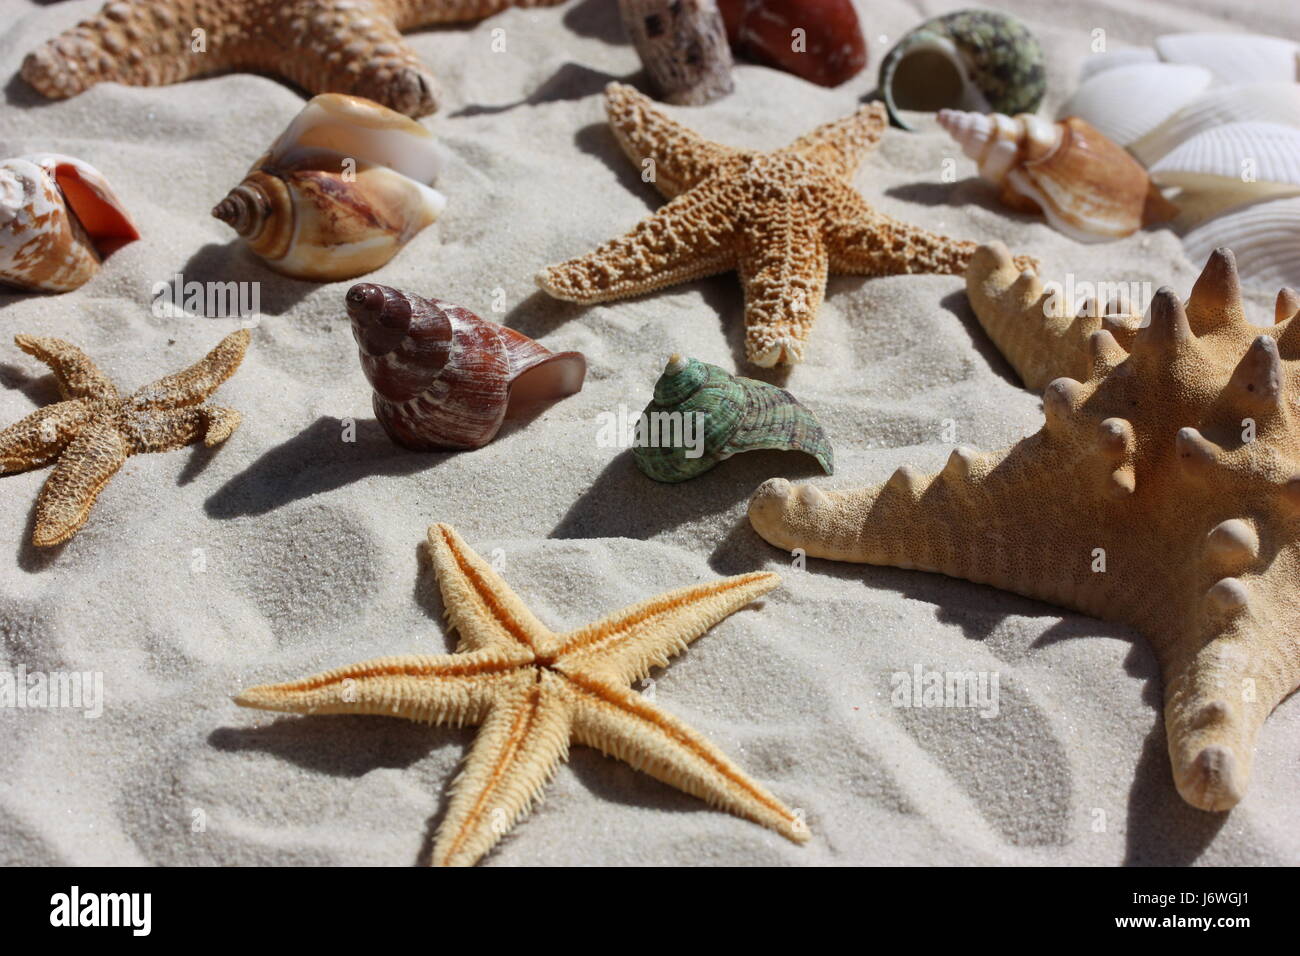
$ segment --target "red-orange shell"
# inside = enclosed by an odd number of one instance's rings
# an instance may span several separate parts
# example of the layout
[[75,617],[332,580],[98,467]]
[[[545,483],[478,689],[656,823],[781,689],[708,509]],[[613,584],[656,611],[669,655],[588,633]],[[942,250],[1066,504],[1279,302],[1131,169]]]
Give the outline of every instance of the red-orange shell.
[[518,405],[554,401],[579,392],[585,376],[586,360],[579,352],[555,353],[513,329],[482,319],[467,309],[441,300],[427,299],[374,283],[359,283],[345,296],[363,370],[373,389],[373,405],[377,418],[395,443],[417,450],[466,450],[480,447],[493,440],[508,412]]

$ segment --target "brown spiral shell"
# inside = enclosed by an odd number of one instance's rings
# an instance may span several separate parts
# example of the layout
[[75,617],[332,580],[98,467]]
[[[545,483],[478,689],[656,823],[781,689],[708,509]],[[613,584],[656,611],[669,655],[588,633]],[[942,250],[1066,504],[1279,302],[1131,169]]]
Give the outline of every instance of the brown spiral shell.
[[363,371],[372,386],[374,412],[393,442],[415,450],[462,450],[482,447],[495,437],[509,411],[522,404],[555,401],[581,391],[586,369],[585,358],[578,352],[555,353],[513,329],[482,319],[467,309],[441,300],[427,299],[375,283],[357,283],[346,293],[346,304]]

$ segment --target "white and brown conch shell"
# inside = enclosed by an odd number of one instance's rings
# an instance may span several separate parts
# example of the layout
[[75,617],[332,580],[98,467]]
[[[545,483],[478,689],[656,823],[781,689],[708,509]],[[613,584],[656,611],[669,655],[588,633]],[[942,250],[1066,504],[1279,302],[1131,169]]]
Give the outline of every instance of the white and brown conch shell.
[[65,292],[80,287],[99,270],[103,257],[140,236],[124,207],[99,171],[81,160],[57,154],[42,154],[0,161],[0,282],[30,291]]
[[446,204],[446,198],[429,185],[436,177],[439,161],[430,132],[414,120],[370,100],[341,94],[323,94],[312,99],[236,187],[213,210],[213,215],[227,223],[248,241],[250,249],[277,271],[296,278],[325,281],[353,278],[382,267],[418,232],[434,221]]
[[483,320],[469,310],[441,300],[427,299],[374,283],[358,283],[347,292],[346,302],[364,373],[372,386],[375,415],[395,443],[417,450],[461,450],[478,448],[493,440],[508,413],[521,406],[552,402],[581,391],[586,369],[586,359],[578,352],[553,353],[523,334],[505,326]]
[[1001,187],[1001,200],[1011,208],[1024,212],[1041,212],[1053,227],[1080,242],[1101,242],[1130,235],[1143,226],[1172,218],[1178,210],[1154,187],[1146,170],[1123,149],[1086,122],[1074,116],[1055,123],[1030,114],[1012,116],[942,110],[937,121],[960,144],[966,156],[977,161],[981,178]]

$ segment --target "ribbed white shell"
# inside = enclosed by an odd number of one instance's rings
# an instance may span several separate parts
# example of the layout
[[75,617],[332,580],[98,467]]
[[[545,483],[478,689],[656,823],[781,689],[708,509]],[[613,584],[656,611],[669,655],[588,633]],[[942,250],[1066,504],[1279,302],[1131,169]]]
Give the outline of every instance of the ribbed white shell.
[[1283,38],[1253,34],[1180,33],[1158,36],[1154,42],[1161,59],[1169,63],[1197,65],[1209,69],[1220,85],[1234,85],[1265,82],[1295,82],[1300,79],[1297,75],[1297,54],[1300,44]]
[[1205,223],[1184,237],[1186,255],[1193,262],[1205,261],[1215,248],[1226,246],[1232,248],[1242,280],[1272,292],[1283,286],[1300,287],[1300,197],[1292,197],[1242,207]]
[[1162,63],[1148,63],[1109,69],[1095,75],[1083,83],[1058,114],[1061,119],[1074,115],[1082,118],[1121,146],[1128,146],[1150,132],[1176,112],[1201,95],[1212,83],[1212,73],[1199,66]]
[[1184,107],[1129,148],[1149,168],[1174,148],[1201,133],[1230,123],[1247,122],[1279,123],[1284,125],[1300,127],[1300,83],[1259,83],[1237,86],[1213,88]]

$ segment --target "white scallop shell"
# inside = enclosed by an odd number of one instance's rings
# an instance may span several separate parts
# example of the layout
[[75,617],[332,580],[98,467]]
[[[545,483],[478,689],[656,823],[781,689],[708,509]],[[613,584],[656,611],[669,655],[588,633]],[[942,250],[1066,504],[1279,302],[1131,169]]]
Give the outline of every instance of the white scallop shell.
[[1155,39],[1155,47],[1162,60],[1169,63],[1198,65],[1210,70],[1219,84],[1232,85],[1265,82],[1297,82],[1297,55],[1300,45],[1292,41],[1276,37],[1251,34],[1179,33],[1160,36]]
[[1113,68],[1159,62],[1155,51],[1149,47],[1117,48],[1101,53],[1092,53],[1084,60],[1080,69],[1079,83],[1082,83],[1100,73]]
[[1274,292],[1281,286],[1300,287],[1300,196],[1246,206],[1210,220],[1186,235],[1183,240],[1187,257],[1193,262],[1205,262],[1216,247],[1227,246],[1233,250],[1240,275],[1244,281]]
[[1300,127],[1300,83],[1258,83],[1238,86],[1212,88],[1180,110],[1155,129],[1130,146],[1131,151],[1149,168],[1175,147],[1199,134],[1223,125],[1240,122],[1265,122]]
[[1183,225],[1195,224],[1243,204],[1300,194],[1300,128],[1264,123],[1233,123],[1203,132],[1178,146],[1151,168],[1152,178],[1163,187],[1177,187],[1183,190],[1178,201],[1183,214]]
[[1058,113],[1059,119],[1077,115],[1123,147],[1135,142],[1203,93],[1213,81],[1212,73],[1199,66],[1162,63],[1148,63],[1113,68],[1095,75],[1085,82]]

